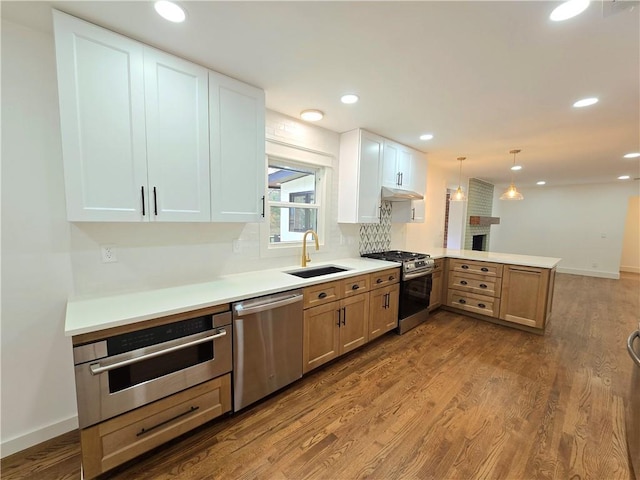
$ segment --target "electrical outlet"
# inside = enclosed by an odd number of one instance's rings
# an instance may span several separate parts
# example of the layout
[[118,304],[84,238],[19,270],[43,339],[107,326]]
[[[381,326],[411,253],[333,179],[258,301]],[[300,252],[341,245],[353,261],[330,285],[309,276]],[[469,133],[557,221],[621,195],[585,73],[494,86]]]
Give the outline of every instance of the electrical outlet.
[[115,245],[105,245],[101,247],[101,255],[103,263],[110,263],[117,262],[116,249]]

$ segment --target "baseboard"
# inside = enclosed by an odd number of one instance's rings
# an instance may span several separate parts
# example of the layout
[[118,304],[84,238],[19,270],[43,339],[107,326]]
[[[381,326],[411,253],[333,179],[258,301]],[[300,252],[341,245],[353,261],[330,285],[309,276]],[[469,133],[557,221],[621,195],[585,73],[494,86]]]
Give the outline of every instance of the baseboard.
[[589,270],[579,269],[565,268],[557,267],[557,273],[562,273],[578,275],[596,277],[602,278],[617,279],[621,278],[619,272],[610,272]]
[[640,267],[636,266],[620,266],[620,271],[623,272],[633,273],[640,274]]
[[78,428],[78,421],[77,414],[66,419],[8,440],[4,441],[0,444],[0,458],[3,458],[63,434]]

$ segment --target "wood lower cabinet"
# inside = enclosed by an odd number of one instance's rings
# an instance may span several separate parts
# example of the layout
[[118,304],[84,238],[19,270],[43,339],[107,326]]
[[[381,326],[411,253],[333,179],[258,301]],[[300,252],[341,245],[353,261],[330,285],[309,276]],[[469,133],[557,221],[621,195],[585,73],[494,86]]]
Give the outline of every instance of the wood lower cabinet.
[[303,374],[365,344],[370,340],[396,327],[398,320],[399,288],[400,268],[393,268],[370,274],[365,274],[304,288],[303,359]]
[[398,326],[399,292],[399,284],[397,283],[392,285],[376,289],[370,292],[370,298],[369,335],[369,341],[382,335]]
[[429,311],[434,310],[442,305],[443,288],[444,278],[444,259],[436,259],[435,261],[434,270],[432,274],[432,288],[430,296]]
[[84,478],[88,479],[93,478],[119,465],[231,410],[231,375],[227,374],[98,424],[81,430],[82,465]]
[[503,265],[489,262],[471,261],[465,261],[457,259],[450,259],[449,264],[447,292],[446,301],[448,306],[498,319],[502,284]]
[[511,265],[504,267],[503,284],[500,311],[500,319],[511,322],[536,328],[544,328],[546,319],[551,310],[552,294],[555,277],[555,269],[548,269]]
[[344,299],[323,304],[304,310],[303,337],[303,374],[345,353],[365,344],[368,340],[369,292],[348,297]]

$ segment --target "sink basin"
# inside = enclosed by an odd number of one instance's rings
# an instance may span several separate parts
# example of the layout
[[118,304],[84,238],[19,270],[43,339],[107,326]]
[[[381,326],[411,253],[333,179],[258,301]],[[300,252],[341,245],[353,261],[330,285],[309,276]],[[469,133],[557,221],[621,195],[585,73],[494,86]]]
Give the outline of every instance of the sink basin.
[[284,272],[301,278],[309,278],[342,272],[349,270],[350,269],[332,265],[327,266],[323,266],[308,268],[306,268],[299,270]]

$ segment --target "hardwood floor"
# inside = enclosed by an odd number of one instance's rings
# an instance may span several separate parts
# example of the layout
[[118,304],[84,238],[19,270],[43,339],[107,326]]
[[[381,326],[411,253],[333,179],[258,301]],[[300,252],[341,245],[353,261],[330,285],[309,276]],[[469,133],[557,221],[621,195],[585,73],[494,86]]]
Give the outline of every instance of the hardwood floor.
[[[208,424],[107,474],[103,478],[132,479],[351,479],[367,477],[378,479],[631,479],[624,422],[624,401],[629,392],[632,364],[625,350],[626,338],[637,326],[640,309],[640,275],[624,274],[619,281],[558,273],[552,319],[544,337],[441,311],[434,312],[427,323],[402,336],[386,335],[363,348],[307,376],[280,393],[239,414]],[[72,432],[2,460],[2,478],[64,479],[80,477],[78,432]]]

